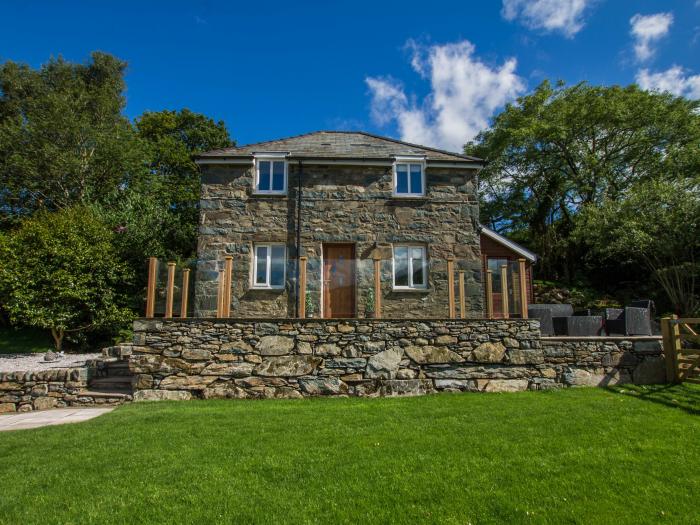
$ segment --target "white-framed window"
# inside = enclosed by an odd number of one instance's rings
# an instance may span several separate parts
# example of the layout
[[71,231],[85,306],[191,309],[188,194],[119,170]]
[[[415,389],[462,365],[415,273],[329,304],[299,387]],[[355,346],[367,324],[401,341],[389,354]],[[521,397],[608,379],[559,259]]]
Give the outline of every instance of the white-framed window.
[[423,289],[427,288],[427,262],[426,249],[424,246],[406,245],[395,245],[393,248],[393,287],[396,289]]
[[423,197],[425,194],[425,163],[423,159],[415,158],[397,158],[394,164],[393,193],[396,196],[409,197]]
[[285,287],[286,269],[286,246],[283,244],[255,244],[253,258],[252,286],[255,288],[280,289]]
[[255,155],[255,171],[254,192],[260,194],[287,194],[288,164],[283,154],[273,155],[271,154]]

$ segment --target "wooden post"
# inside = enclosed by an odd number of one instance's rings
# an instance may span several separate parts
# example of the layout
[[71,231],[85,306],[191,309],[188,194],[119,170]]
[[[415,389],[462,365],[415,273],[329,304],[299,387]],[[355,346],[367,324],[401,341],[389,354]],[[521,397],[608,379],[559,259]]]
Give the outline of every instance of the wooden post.
[[486,275],[486,292],[487,314],[487,319],[494,319],[493,300],[493,278],[491,270],[487,270]]
[[521,314],[521,319],[528,319],[528,304],[527,281],[526,260],[523,258],[518,259],[519,267],[520,302]]
[[509,310],[508,287],[508,266],[505,264],[501,266],[501,290],[502,314],[504,319],[509,319]]
[[661,318],[661,323],[663,347],[665,357],[667,382],[675,384],[679,382],[678,359],[678,353],[681,348],[680,331],[678,324],[672,322],[678,317],[674,315],[670,317]]
[[465,271],[461,269],[458,273],[459,298],[460,308],[460,318],[465,320],[466,316],[466,309],[465,286]]
[[225,255],[224,282],[223,298],[222,311],[222,317],[226,318],[230,317],[231,293],[232,275],[233,256],[229,255]]
[[219,272],[218,284],[217,299],[217,318],[223,318],[224,291],[225,275],[225,270],[221,269]]
[[374,256],[374,284],[375,314],[375,318],[382,318],[381,311],[382,307],[381,300],[381,258],[378,256]]
[[175,274],[175,270],[176,262],[168,262],[167,283],[166,291],[166,295],[165,318],[172,318],[173,310],[174,282]]
[[147,286],[146,309],[146,318],[154,318],[156,285],[157,277],[157,271],[158,259],[155,257],[149,257],[148,282]]
[[302,255],[299,259],[299,305],[299,318],[306,318],[306,297],[307,275],[306,273],[307,269],[307,257]]
[[454,257],[449,256],[447,260],[448,284],[448,292],[449,314],[449,318],[453,319],[456,318],[455,298],[454,283]]
[[187,318],[188,303],[189,283],[190,269],[186,268],[187,269],[183,269],[182,276],[181,304],[180,318]]

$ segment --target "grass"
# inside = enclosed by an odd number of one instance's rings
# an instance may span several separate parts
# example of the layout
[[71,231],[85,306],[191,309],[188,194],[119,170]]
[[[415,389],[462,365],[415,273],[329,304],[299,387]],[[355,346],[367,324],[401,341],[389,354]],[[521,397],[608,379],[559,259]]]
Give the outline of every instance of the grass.
[[202,401],[129,405],[87,423],[0,433],[0,523],[102,523],[446,523],[450,524],[513,523],[698,523],[700,423],[697,413],[700,388],[677,386],[644,391],[587,389],[509,394],[447,394],[415,398],[240,401]]
[[53,341],[47,331],[31,328],[21,328],[17,329],[10,327],[0,327],[0,355],[5,354],[36,353],[45,352],[54,348]]

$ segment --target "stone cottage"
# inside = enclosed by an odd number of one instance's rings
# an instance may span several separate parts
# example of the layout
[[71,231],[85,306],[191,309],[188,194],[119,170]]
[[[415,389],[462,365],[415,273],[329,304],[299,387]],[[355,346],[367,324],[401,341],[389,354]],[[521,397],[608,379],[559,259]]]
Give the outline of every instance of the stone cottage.
[[448,316],[447,259],[453,256],[455,270],[464,270],[469,317],[483,316],[482,263],[478,227],[477,174],[483,163],[480,159],[361,132],[321,131],[288,138],[207,152],[196,159],[202,173],[202,185],[195,298],[195,316],[214,317],[217,305],[217,279],[226,255],[233,256],[231,311],[233,317],[295,318],[299,310],[298,257],[307,256],[307,309],[324,318],[363,317],[373,289],[374,258],[380,258],[383,316],[394,318],[421,318]]

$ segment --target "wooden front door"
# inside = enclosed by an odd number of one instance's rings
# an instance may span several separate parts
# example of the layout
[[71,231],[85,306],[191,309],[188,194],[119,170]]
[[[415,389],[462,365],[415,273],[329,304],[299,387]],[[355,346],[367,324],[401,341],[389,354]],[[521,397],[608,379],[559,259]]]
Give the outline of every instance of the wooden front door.
[[353,244],[323,244],[323,282],[324,287],[323,318],[350,318],[355,316],[355,248]]

